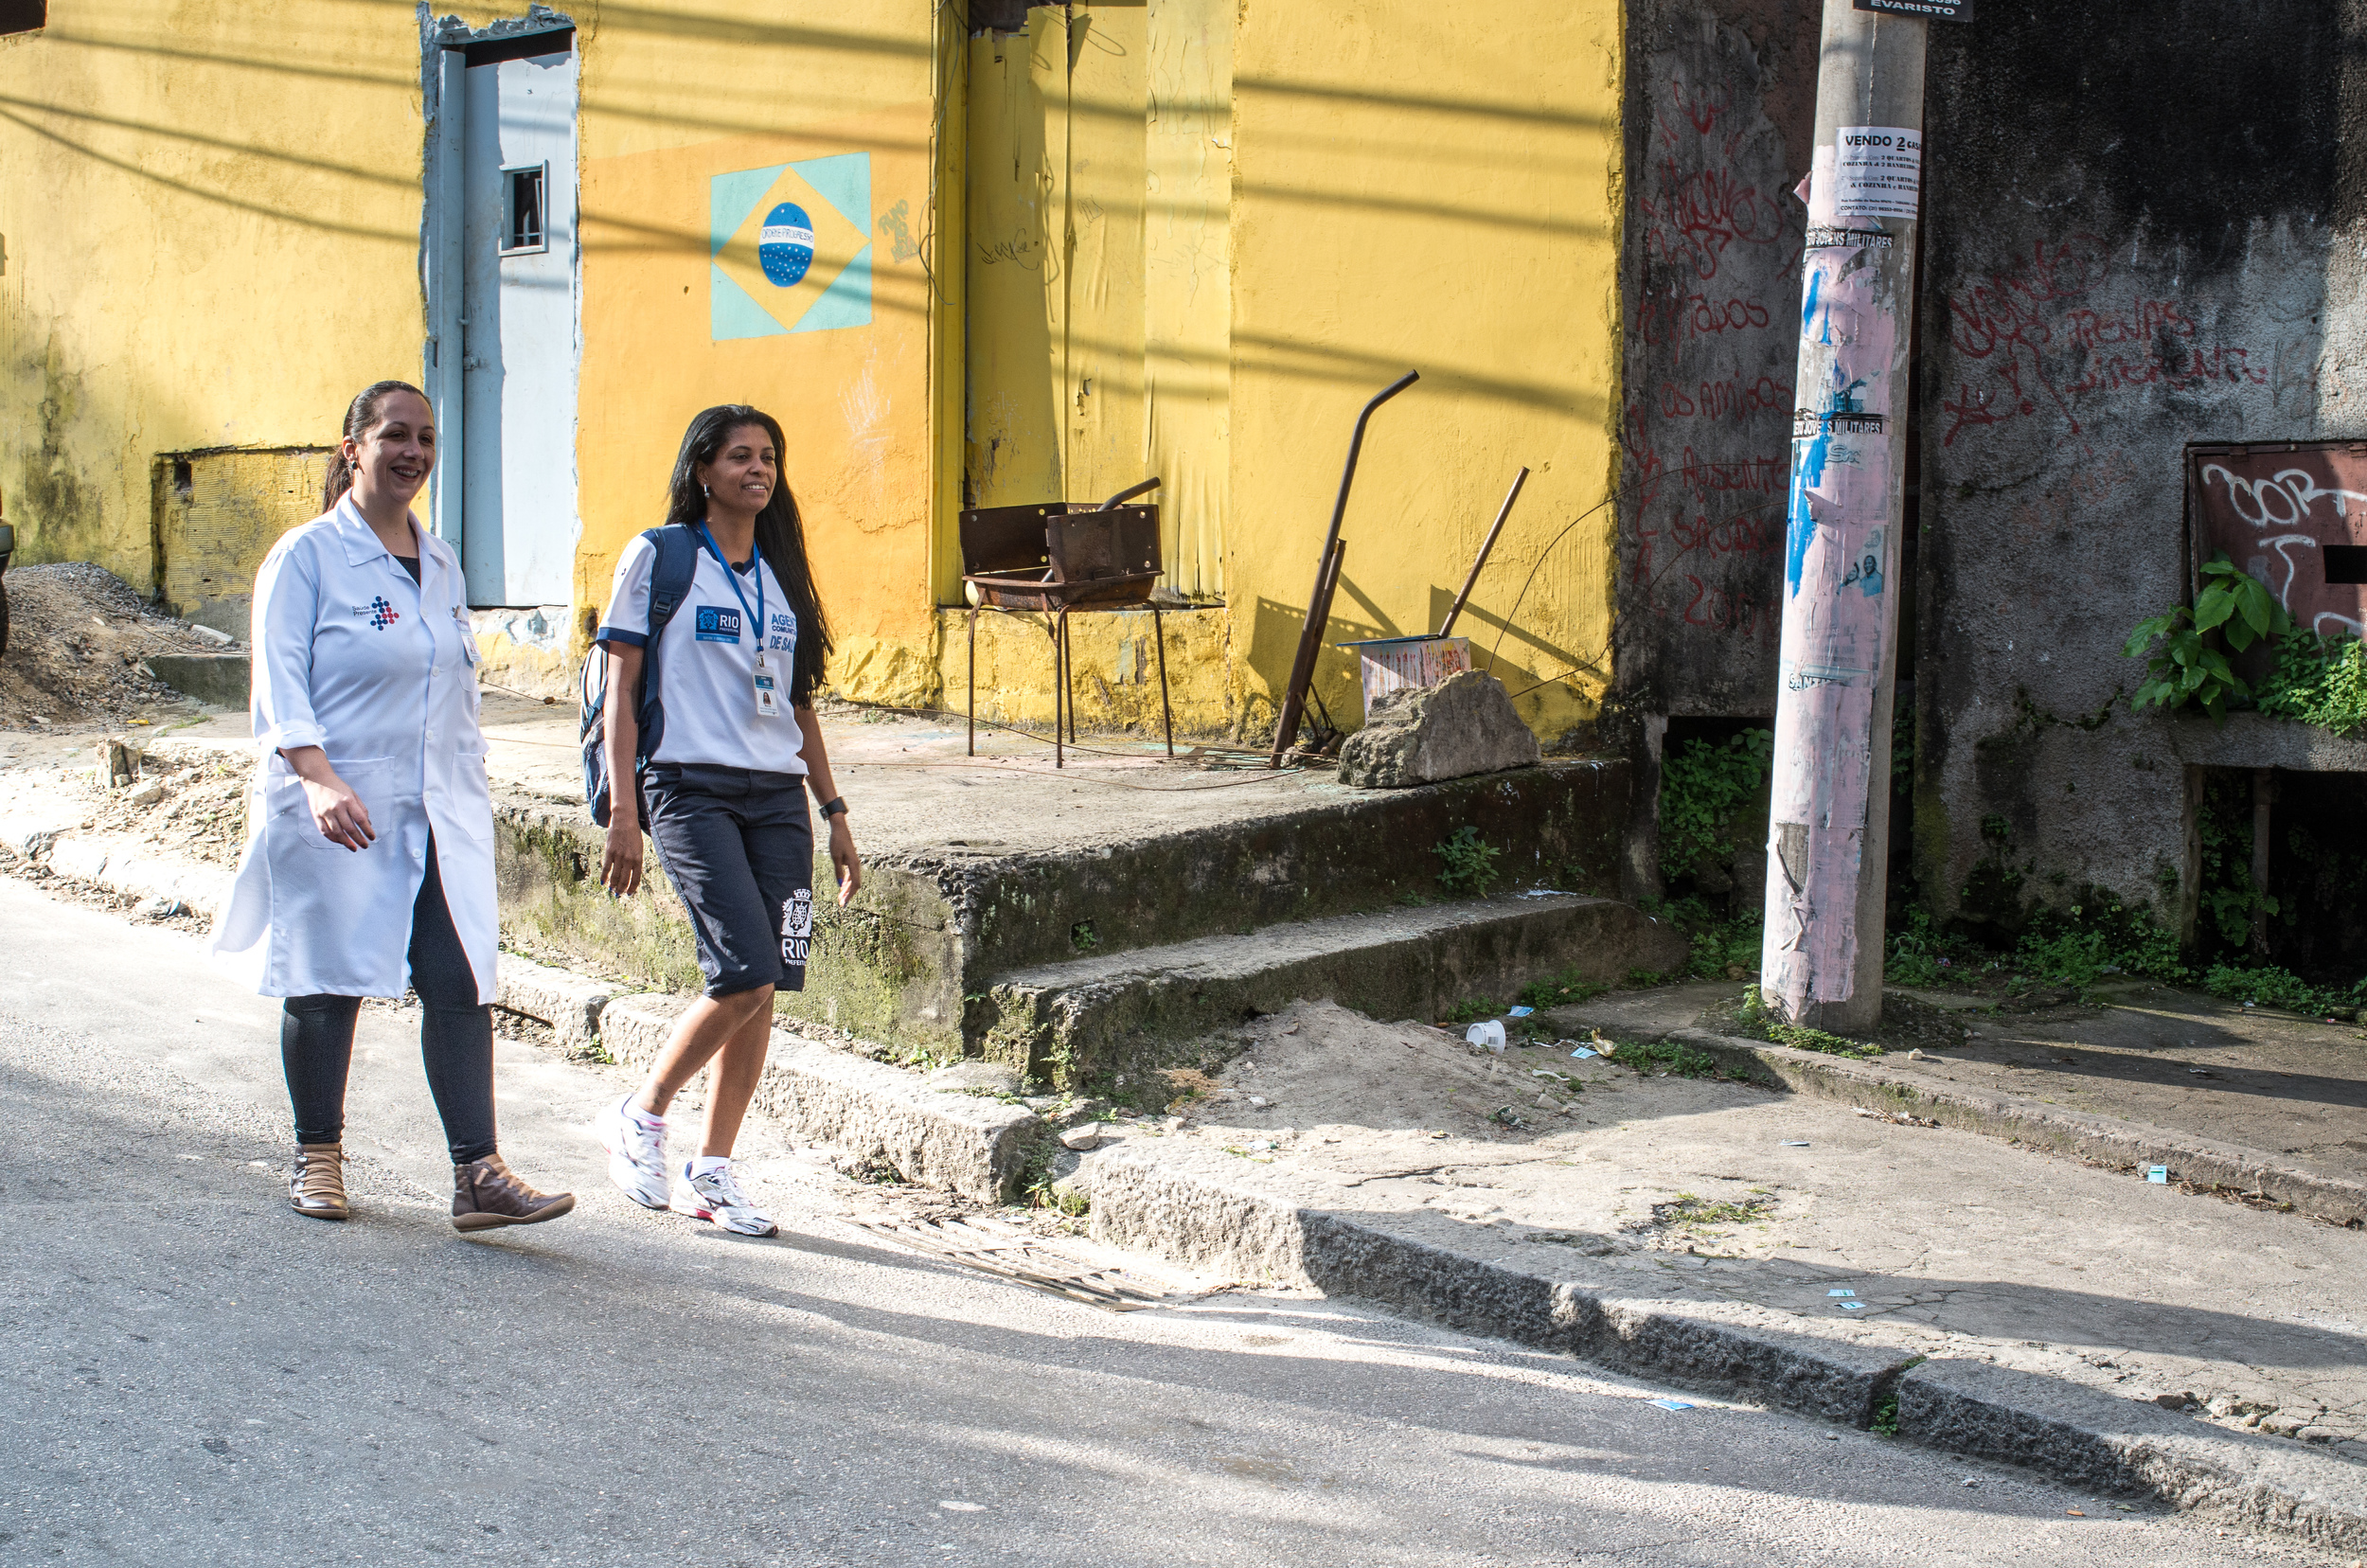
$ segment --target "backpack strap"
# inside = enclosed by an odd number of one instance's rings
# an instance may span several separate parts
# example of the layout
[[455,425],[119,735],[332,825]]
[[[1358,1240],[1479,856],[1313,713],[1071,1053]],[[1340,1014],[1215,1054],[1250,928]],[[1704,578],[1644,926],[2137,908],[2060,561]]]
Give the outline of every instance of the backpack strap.
[[668,525],[649,530],[642,536],[650,540],[656,554],[652,574],[647,633],[651,649],[689,592],[696,570],[699,547],[695,534],[686,526]]

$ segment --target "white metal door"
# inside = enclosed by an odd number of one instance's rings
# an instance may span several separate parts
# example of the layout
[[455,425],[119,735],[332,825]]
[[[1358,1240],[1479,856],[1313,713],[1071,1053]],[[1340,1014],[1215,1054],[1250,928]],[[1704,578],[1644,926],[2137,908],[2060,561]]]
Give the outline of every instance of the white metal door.
[[465,70],[462,417],[464,445],[462,553],[471,603],[487,607],[569,603],[578,532],[576,458],[578,262],[576,146],[578,74],[571,35],[559,34],[553,52],[469,63]]

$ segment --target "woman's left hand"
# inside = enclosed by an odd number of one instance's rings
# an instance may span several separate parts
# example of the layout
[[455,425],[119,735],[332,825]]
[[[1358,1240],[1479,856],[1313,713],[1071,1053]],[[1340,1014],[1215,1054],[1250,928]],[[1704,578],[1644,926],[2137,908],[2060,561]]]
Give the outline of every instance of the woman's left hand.
[[863,885],[863,868],[846,815],[842,812],[829,817],[829,854],[838,878],[838,903],[844,909]]

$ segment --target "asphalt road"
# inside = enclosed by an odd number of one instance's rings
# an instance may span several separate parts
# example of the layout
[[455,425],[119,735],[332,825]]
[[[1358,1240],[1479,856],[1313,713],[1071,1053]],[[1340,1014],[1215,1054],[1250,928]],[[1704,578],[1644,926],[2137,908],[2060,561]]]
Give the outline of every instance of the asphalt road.
[[2194,1520],[2057,1488],[2043,1479],[1693,1395],[1685,1412],[1647,1402],[1669,1394],[1559,1358],[1434,1331],[1342,1302],[1234,1294],[1120,1316],[902,1251],[840,1220],[853,1189],[768,1146],[756,1162],[785,1235],[754,1242],[632,1207],[607,1188],[585,1122],[621,1078],[509,1044],[501,1057],[505,1152],[538,1185],[574,1185],[584,1201],[568,1220],[470,1241],[448,1228],[449,1173],[403,1016],[366,1008],[348,1115],[359,1215],[344,1226],[301,1220],[283,1207],[288,1115],[277,1076],[275,1008],[211,973],[196,941],[0,879],[0,1562],[206,1565],[479,1560],[536,1564],[2205,1564],[2320,1559]]

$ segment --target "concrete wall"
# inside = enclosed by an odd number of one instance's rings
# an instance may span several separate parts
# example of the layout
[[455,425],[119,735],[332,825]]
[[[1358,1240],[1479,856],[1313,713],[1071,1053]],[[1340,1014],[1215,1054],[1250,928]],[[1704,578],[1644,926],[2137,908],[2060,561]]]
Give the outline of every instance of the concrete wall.
[[152,465],[159,454],[328,445],[352,392],[380,376],[417,378],[422,335],[418,262],[421,134],[417,22],[408,9],[359,0],[53,0],[44,31],[0,37],[0,458],[22,561],[94,560],[145,591],[154,586]]
[[1914,863],[1923,896],[1941,911],[2008,922],[2031,898],[2068,902],[2089,882],[2174,916],[2186,868],[2182,780],[2169,720],[2127,708],[2142,668],[2119,650],[2134,623],[2184,598],[2180,452],[2186,442],[2367,436],[2367,363],[2359,357],[2361,132],[2367,13],[2359,0],[2197,0],[2135,13],[1984,0],[1976,27],[1930,28],[1921,342],[1922,486]]
[[1624,350],[1615,701],[1631,715],[1772,718],[1781,615],[1779,588],[1806,206],[1791,192],[1808,167],[1813,120],[1818,18],[1815,8],[1771,0],[1628,0],[1626,116],[1628,234],[1622,269]]

